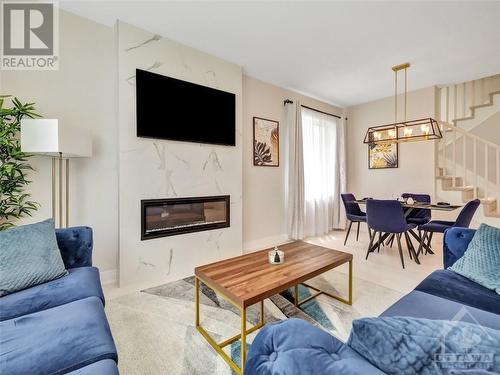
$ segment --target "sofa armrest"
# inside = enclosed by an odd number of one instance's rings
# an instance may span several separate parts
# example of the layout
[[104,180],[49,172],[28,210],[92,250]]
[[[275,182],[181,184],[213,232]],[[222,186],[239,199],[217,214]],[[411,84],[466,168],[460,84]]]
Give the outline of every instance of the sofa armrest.
[[65,267],[68,269],[81,267],[92,266],[92,256],[93,240],[92,229],[89,227],[79,226],[81,227],[75,227],[56,229],[56,235],[57,241]]
[[444,233],[443,246],[443,258],[444,268],[447,268],[453,265],[458,259],[462,257],[474,235],[476,230],[467,228],[457,227],[447,229]]

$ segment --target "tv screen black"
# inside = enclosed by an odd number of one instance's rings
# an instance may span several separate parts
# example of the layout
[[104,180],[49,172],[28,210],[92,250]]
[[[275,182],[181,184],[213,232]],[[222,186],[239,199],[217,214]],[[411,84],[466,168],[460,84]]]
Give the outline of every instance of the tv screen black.
[[142,137],[224,145],[235,145],[235,94],[203,86],[142,70],[136,68],[136,100],[137,136]]

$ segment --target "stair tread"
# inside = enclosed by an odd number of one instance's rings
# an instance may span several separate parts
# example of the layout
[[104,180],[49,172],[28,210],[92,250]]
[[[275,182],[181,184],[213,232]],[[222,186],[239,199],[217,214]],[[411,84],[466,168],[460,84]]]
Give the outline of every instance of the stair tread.
[[481,204],[496,204],[496,198],[483,198],[481,199],[480,200]]
[[471,120],[475,118],[474,116],[466,116],[468,117],[464,117],[458,118],[453,120],[453,122],[464,121]]
[[465,191],[470,191],[474,190],[474,187],[472,186],[457,186],[453,187],[450,187],[442,189],[444,190],[448,190]]
[[444,175],[440,176],[436,176],[436,178],[441,179],[452,179],[456,178],[452,176],[447,176]]
[[496,214],[486,214],[483,216],[487,217],[500,218],[500,214],[494,213]]

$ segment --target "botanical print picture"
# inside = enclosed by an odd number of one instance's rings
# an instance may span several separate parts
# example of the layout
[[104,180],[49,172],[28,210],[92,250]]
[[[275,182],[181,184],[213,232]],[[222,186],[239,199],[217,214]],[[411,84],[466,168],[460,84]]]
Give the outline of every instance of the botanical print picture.
[[377,169],[394,168],[398,168],[398,142],[381,142],[379,143],[372,143],[368,144],[368,151],[369,169]]
[[266,166],[279,167],[279,122],[267,119],[257,117],[253,117],[253,130],[254,138],[253,136],[254,148],[254,166]]

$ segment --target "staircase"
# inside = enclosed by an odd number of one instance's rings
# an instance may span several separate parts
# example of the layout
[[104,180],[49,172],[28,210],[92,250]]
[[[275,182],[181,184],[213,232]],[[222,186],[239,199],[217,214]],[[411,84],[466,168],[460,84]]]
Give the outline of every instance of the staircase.
[[485,218],[500,218],[500,145],[477,135],[475,131],[486,125],[492,128],[486,129],[500,136],[500,122],[496,122],[500,115],[500,74],[486,78],[447,86],[440,88],[440,110],[439,117],[443,138],[438,142],[436,166],[437,195],[439,199],[467,202],[472,199],[479,198],[482,204],[482,213]]

